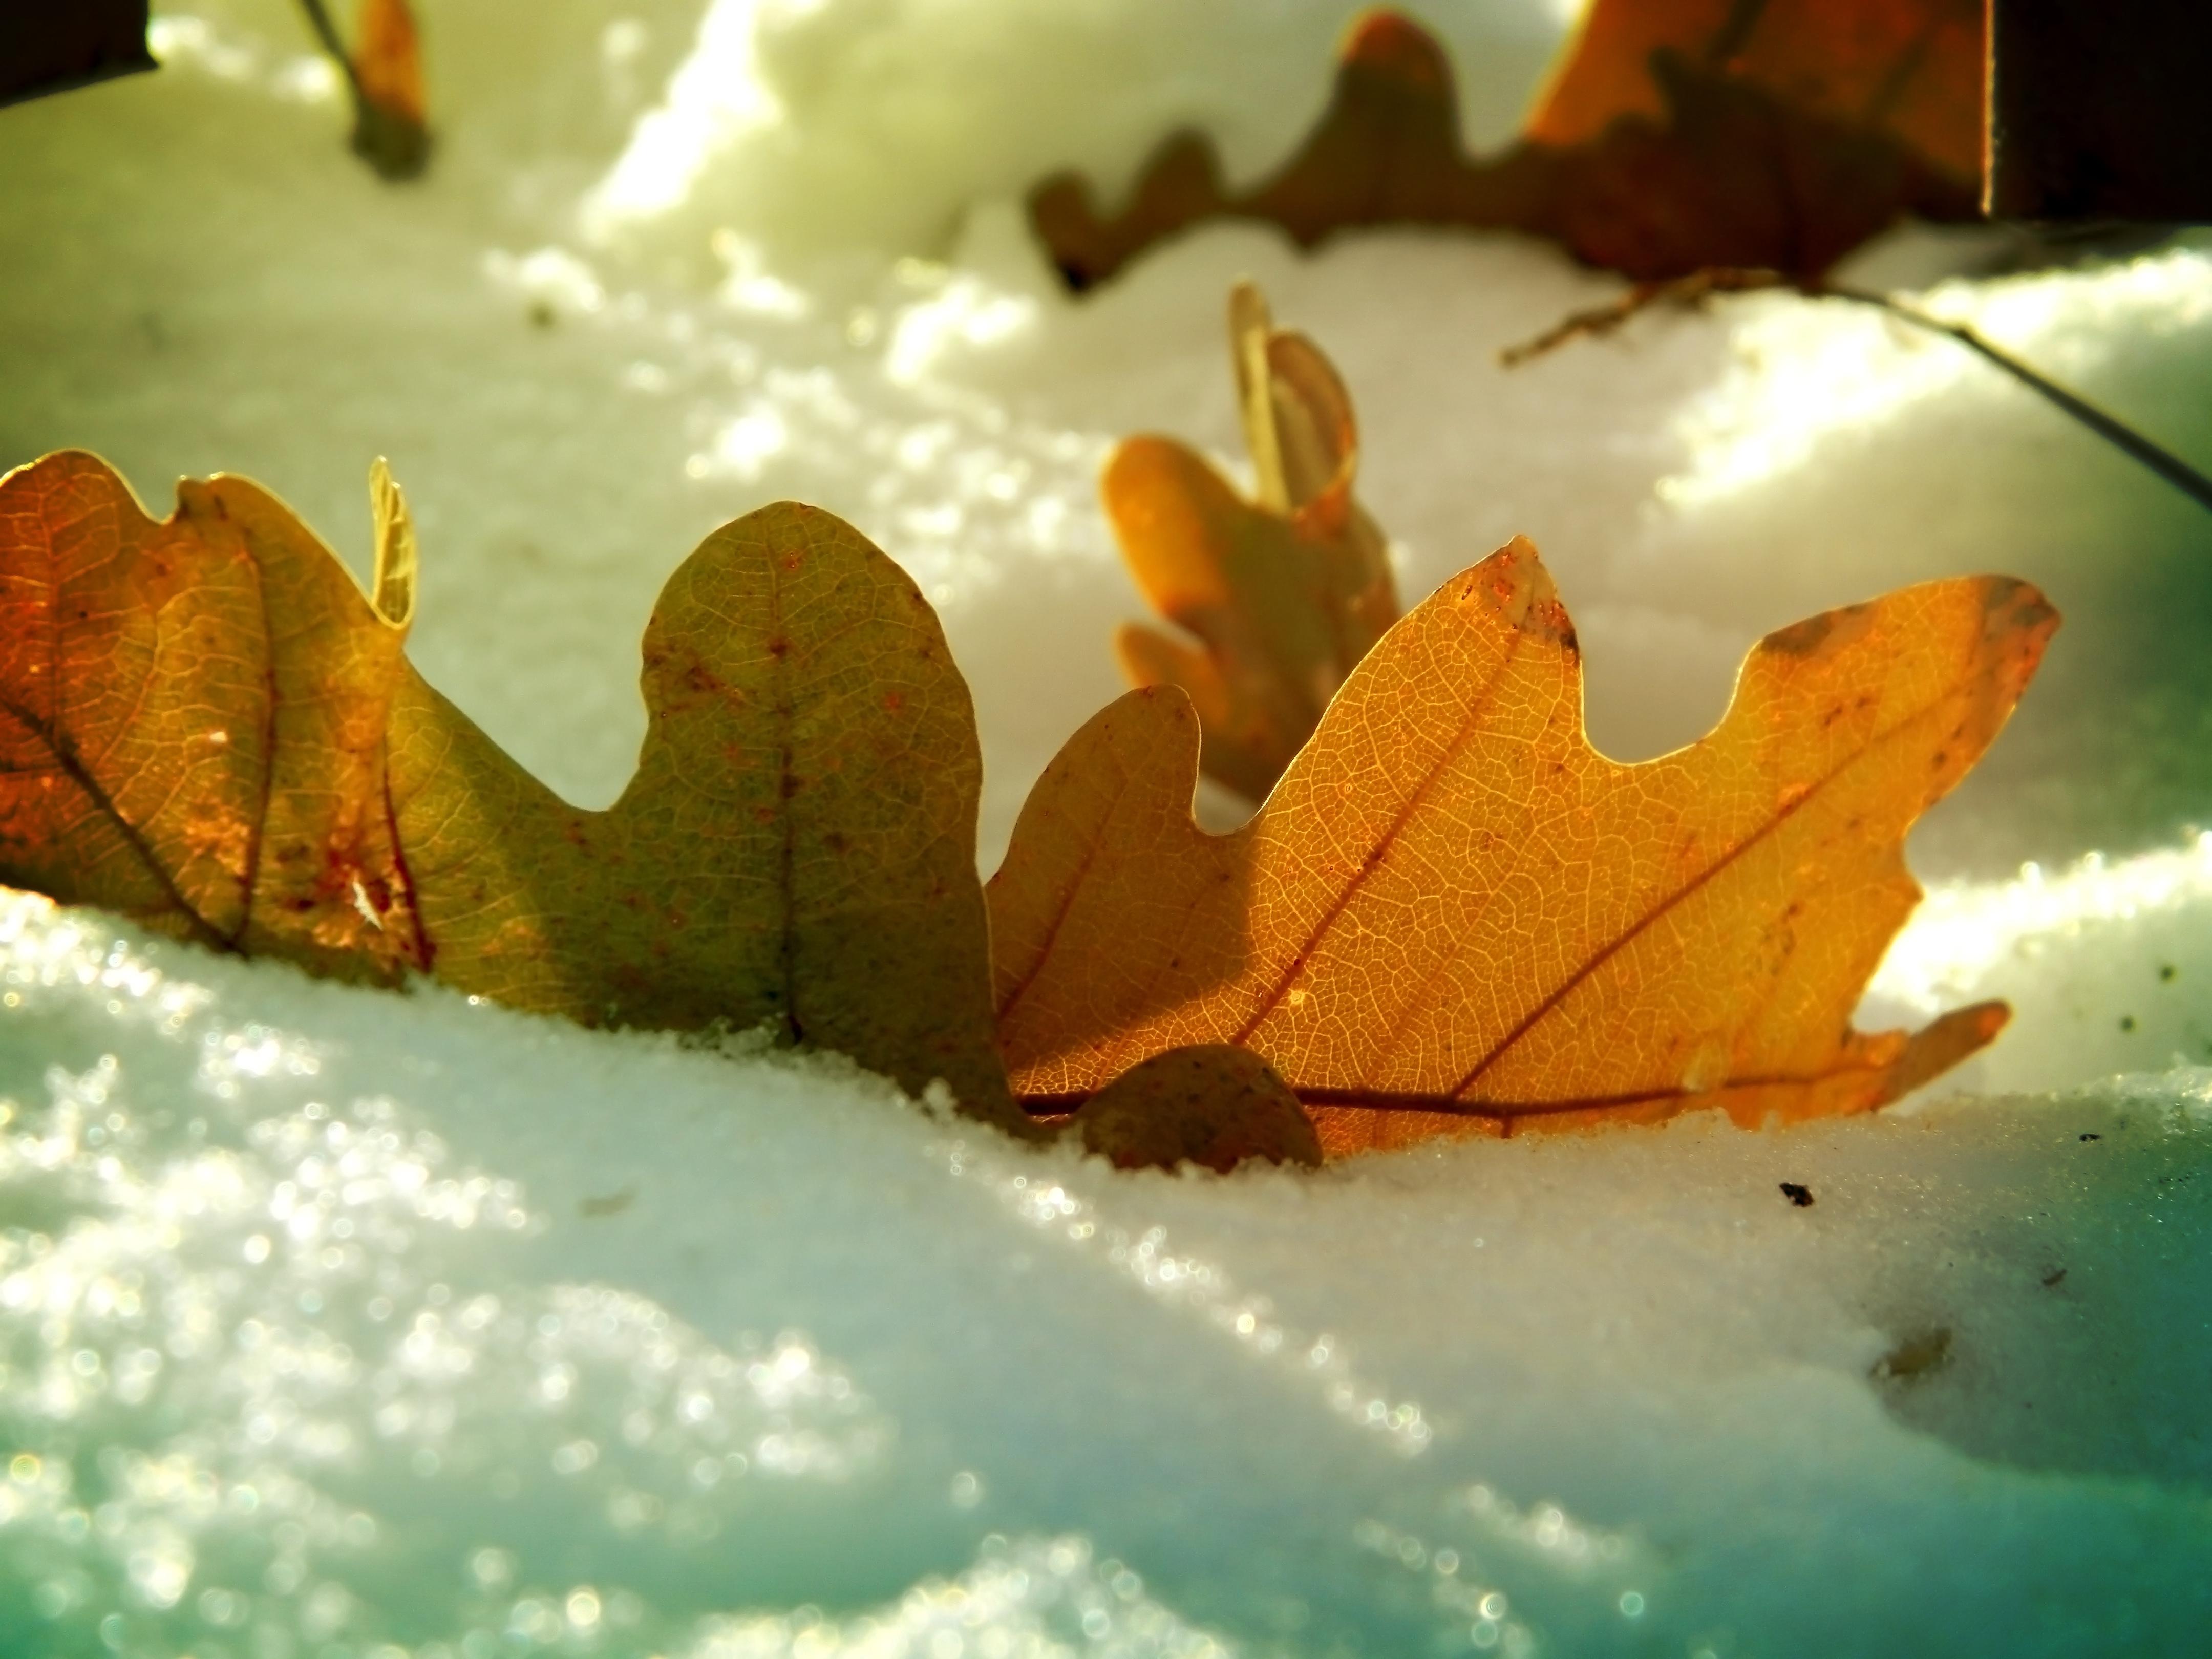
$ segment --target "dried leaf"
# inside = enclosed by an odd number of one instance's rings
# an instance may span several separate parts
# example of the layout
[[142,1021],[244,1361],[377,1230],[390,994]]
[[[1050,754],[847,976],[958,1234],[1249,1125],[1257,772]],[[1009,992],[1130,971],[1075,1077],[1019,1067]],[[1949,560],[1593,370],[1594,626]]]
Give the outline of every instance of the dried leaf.
[[1102,482],[1105,505],[1131,571],[1154,608],[1202,642],[1199,650],[1147,626],[1125,625],[1115,642],[1125,672],[1134,685],[1177,684],[1188,692],[1202,719],[1205,772],[1253,799],[1264,795],[1313,729],[1335,689],[1398,616],[1383,536],[1352,495],[1358,447],[1350,399],[1326,356],[1305,336],[1273,330],[1258,289],[1240,283],[1231,296],[1231,334],[1244,429],[1255,468],[1258,501],[1248,502],[1197,453],[1168,438],[1139,437],[1118,447]]
[[1949,222],[1975,216],[1980,119],[1979,78],[1960,76],[1970,0],[1671,0],[1600,4],[1522,141],[1489,161],[1469,160],[1462,148],[1451,70],[1440,46],[1413,21],[1386,10],[1364,14],[1346,34],[1332,100],[1309,138],[1280,171],[1247,193],[1229,191],[1209,141],[1188,131],[1171,136],[1147,166],[1121,213],[1103,215],[1084,179],[1066,173],[1043,180],[1030,196],[1031,222],[1071,289],[1108,279],[1142,250],[1204,219],[1225,216],[1272,222],[1307,247],[1344,228],[1394,223],[1518,229],[1559,240],[1579,258],[1640,281],[1664,281],[1715,266],[1771,269],[1808,283],[1904,213]]
[[1984,54],[1984,0],[1593,0],[1523,130],[1528,140],[1560,149],[1590,143],[1626,115],[1662,120],[1668,112],[1667,92],[1653,71],[1654,58],[1662,53],[1769,92],[1794,109],[1867,130],[1887,132],[1965,185],[1978,180],[1982,167]]
[[1018,820],[1005,865],[989,885],[1000,1041],[1018,1094],[1035,1110],[1068,1107],[1144,1059],[1184,1044],[1235,1042],[1266,1058],[1310,1109],[1330,1155],[1443,1134],[1664,1116],[1717,1104],[1746,1124],[1869,1109],[1896,1097],[1989,1041],[2006,1018],[2001,1004],[1958,1011],[1916,1035],[1856,1033],[1848,1021],[1869,975],[1919,894],[1901,858],[1905,830],[1987,748],[2026,685],[2057,618],[2033,587],[1994,576],[1936,582],[1796,623],[1753,648],[1723,721],[1696,745],[1636,766],[1600,756],[1583,736],[1579,660],[1571,624],[1533,548],[1519,540],[1448,584],[1397,625],[1347,680],[1314,736],[1252,822],[1231,836],[1206,836],[1189,817],[1200,736],[1190,700],[1172,688],[1133,692],[1090,721],[1047,769]]
[[361,0],[353,52],[349,61],[349,77],[356,98],[355,149],[386,179],[406,179],[420,174],[427,164],[430,142],[418,32],[407,0]]
[[386,981],[411,968],[515,1006],[586,1021],[679,1030],[773,1024],[788,1036],[842,1051],[915,1091],[943,1077],[970,1113],[1023,1130],[992,1048],[985,914],[972,863],[981,769],[969,700],[927,604],[897,566],[830,514],[787,503],[760,510],[710,536],[665,587],[644,641],[648,731],[636,778],[610,811],[579,811],[540,786],[416,675],[399,653],[412,605],[414,544],[403,502],[381,468],[373,480],[380,546],[374,603],[281,503],[238,478],[182,484],[177,514],[156,525],[96,458],[63,453],[0,479],[0,880],[117,911],[179,938]]
[[820,510],[788,503],[762,509],[714,533],[668,581],[645,635],[643,687],[649,723],[636,776],[607,811],[572,809],[524,772],[443,698],[412,676],[397,700],[392,730],[392,797],[438,977],[465,990],[591,1023],[668,1027],[779,1025],[789,1037],[846,1053],[915,1091],[941,1076],[970,1111],[1013,1121],[990,1042],[985,917],[973,864],[981,763],[970,701],[933,613],[906,574],[850,527]]
[[1070,1121],[1084,1147],[1122,1168],[1171,1167],[1186,1161],[1223,1173],[1251,1158],[1318,1167],[1322,1157],[1314,1127],[1293,1094],[1265,1061],[1249,1049],[1220,1044],[1175,1048],[1141,1062],[1089,1099]]
[[321,973],[388,981],[428,961],[384,790],[386,714],[401,677],[412,585],[392,582],[380,611],[366,601],[342,566],[275,500],[246,480],[224,477],[179,484],[178,512],[163,524],[149,521],[117,477],[92,456],[64,452],[0,480],[0,880],[126,915],[150,927],[219,948],[279,956]]

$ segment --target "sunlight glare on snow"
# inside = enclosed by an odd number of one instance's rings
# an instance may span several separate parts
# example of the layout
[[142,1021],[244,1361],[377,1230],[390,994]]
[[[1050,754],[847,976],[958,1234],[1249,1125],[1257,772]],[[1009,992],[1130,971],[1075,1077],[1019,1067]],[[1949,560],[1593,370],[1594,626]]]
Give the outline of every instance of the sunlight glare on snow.
[[559,1486],[615,1536],[711,1537],[738,1492],[761,1482],[843,1481],[878,1461],[891,1426],[843,1373],[796,1334],[712,1342],[647,1297],[609,1285],[519,1281],[470,1236],[525,1237],[544,1230],[515,1181],[464,1164],[411,1109],[387,1096],[315,1097],[270,1112],[270,1098],[318,1084],[324,1045],[269,1024],[225,1023],[210,993],[173,981],[126,941],[32,896],[9,893],[0,915],[0,977],[15,1007],[105,990],[114,1028],[138,1025],[198,1056],[193,1091],[140,1098],[135,1066],[108,1053],[81,1073],[48,1066],[43,1105],[17,1099],[0,1109],[0,1422],[41,1434],[40,1450],[15,1452],[0,1490],[0,1537],[48,1620],[116,1601],[163,1613],[195,1589],[201,1622],[330,1637],[355,1620],[351,1596],[335,1583],[392,1528],[391,1494],[362,1508],[362,1478],[374,1468],[447,1496],[479,1487],[498,1500]]
[[[1872,425],[1971,380],[2027,395],[1991,366],[1957,343],[1866,307],[1838,301],[1816,305],[1780,297],[1738,302],[1743,319],[1734,329],[1735,360],[1717,383],[1687,404],[1674,423],[1691,455],[1687,468],[1657,482],[1656,495],[1676,507],[1698,507],[1761,484],[1808,464],[1837,435]],[[1947,282],[1913,300],[1919,308],[1946,321],[1963,324],[2059,380],[2083,377],[2130,334],[2160,335],[2188,327],[2212,313],[2212,254],[2182,249],[2086,271],[2059,271],[1985,283]]]
[[606,302],[605,290],[594,270],[585,260],[566,249],[547,245],[520,256],[501,249],[489,250],[483,258],[483,270],[491,283],[533,301],[575,314],[587,315],[599,312]]
[[1236,1659],[1236,1645],[1188,1624],[1143,1594],[1142,1581],[1115,1559],[1094,1561],[1091,1542],[1079,1535],[1012,1540],[994,1534],[984,1540],[975,1565],[953,1582],[931,1578],[916,1584],[895,1603],[847,1620],[826,1618],[818,1610],[708,1620],[682,1659],[958,1659],[969,1654],[1023,1659]]
[[2078,936],[2086,926],[2212,905],[2212,832],[2201,832],[2184,847],[2112,861],[2092,852],[2071,867],[2051,875],[2030,863],[2013,882],[1948,883],[1930,890],[1885,960],[1870,989],[1932,1012],[1982,981],[1990,969],[2031,940],[2056,940]]
[[[903,308],[893,327],[884,372],[896,383],[910,386],[922,380],[955,345],[989,349],[1036,326],[1039,307],[1034,299],[996,291],[986,281],[968,274],[946,278],[940,270],[935,293]],[[929,270],[921,262],[908,260],[902,266],[921,273]],[[907,279],[924,283],[927,275]]]
[[775,127],[785,118],[782,107],[759,74],[757,34],[763,18],[780,12],[797,15],[815,7],[791,0],[713,0],[699,27],[695,46],[671,80],[661,103],[639,118],[625,150],[604,180],[582,202],[579,216],[587,236],[604,241],[629,224],[662,214],[682,204],[717,152],[740,135]]
[[1300,1333],[1276,1318],[1273,1297],[1238,1289],[1219,1265],[1171,1251],[1165,1227],[1131,1224],[1102,1213],[1100,1206],[1036,1173],[1022,1155],[989,1142],[962,1139],[939,1149],[949,1173],[984,1182],[1023,1221],[1073,1249],[1097,1255],[1152,1297],[1188,1310],[1231,1340],[1316,1384],[1331,1411],[1356,1427],[1381,1435],[1400,1453],[1413,1457],[1426,1449],[1434,1433],[1417,1401],[1391,1400],[1386,1391],[1352,1370],[1341,1341],[1328,1333]]

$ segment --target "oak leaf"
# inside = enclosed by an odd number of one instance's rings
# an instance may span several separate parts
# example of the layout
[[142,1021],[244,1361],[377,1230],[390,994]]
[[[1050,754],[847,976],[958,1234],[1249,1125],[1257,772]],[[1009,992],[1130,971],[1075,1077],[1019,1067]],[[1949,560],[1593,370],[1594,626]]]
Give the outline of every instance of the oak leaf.
[[1643,282],[1667,281],[1712,267],[1771,269],[1807,283],[1904,214],[1953,222],[1976,215],[1980,122],[1978,4],[1970,0],[1608,0],[1592,13],[1522,139],[1491,159],[1469,158],[1462,144],[1452,72],[1440,45],[1412,21],[1388,10],[1366,13],[1346,33],[1331,103],[1297,152],[1274,174],[1243,193],[1226,187],[1211,142],[1189,131],[1170,136],[1147,164],[1120,213],[1102,213],[1086,179],[1066,172],[1042,180],[1029,196],[1030,221],[1067,284],[1079,291],[1109,278],[1146,248],[1209,217],[1233,216],[1273,222],[1305,247],[1346,228],[1396,223],[1519,230],[1554,239],[1579,259]]
[[1307,745],[1249,824],[1225,837],[1202,833],[1189,816],[1200,738],[1189,698],[1172,687],[1132,692],[1091,720],[1048,766],[1018,819],[1004,865],[988,885],[1000,1042],[1017,1093],[1032,1110],[1065,1109],[1150,1056],[1187,1044],[1237,1043],[1266,1059],[1310,1109],[1329,1155],[1447,1134],[1664,1116],[1711,1104],[1747,1124],[1870,1109],[1899,1096],[1990,1040],[2006,1018],[2002,1004],[1958,1010],[1917,1034],[1854,1032],[1849,1019],[1867,979],[1919,894],[1901,857],[1905,830],[1987,748],[2026,686],[2057,618],[2034,588],[1996,576],[1935,582],[1796,623],[1753,649],[1722,723],[1690,748],[1633,766],[1601,757],[1583,736],[1579,659],[1571,624],[1532,546],[1518,540],[1445,586],[1399,623],[1351,675]]
[[635,779],[607,811],[574,809],[535,781],[416,674],[401,653],[414,599],[414,538],[397,490],[377,471],[378,568],[370,598],[280,502],[240,478],[183,483],[176,514],[155,524],[96,457],[63,453],[0,478],[0,880],[115,911],[168,934],[327,974],[392,982],[412,969],[517,1007],[599,1024],[678,1030],[757,1026],[848,1054],[915,1092],[944,1078],[967,1111],[1024,1132],[992,1048],[986,916],[972,862],[981,765],[969,699],[928,605],[898,567],[831,514],[787,503],[759,510],[711,535],[669,580],[644,637],[647,733]]
[[346,61],[356,110],[352,146],[380,173],[392,179],[419,175],[427,163],[430,143],[418,30],[408,0],[361,0],[354,51]]
[[1668,97],[1653,67],[1663,56],[1698,64],[1770,92],[1808,113],[1887,132],[1962,185],[1978,180],[1984,161],[1984,0],[1592,0],[1522,129],[1528,140],[1561,149],[1589,143],[1625,116],[1663,120]]
[[1109,459],[1102,481],[1103,500],[1129,568],[1151,605],[1201,642],[1198,649],[1148,626],[1124,625],[1115,641],[1124,672],[1135,685],[1178,684],[1198,708],[1204,735],[1201,764],[1207,775],[1254,799],[1262,797],[1306,739],[1341,682],[1399,615],[1383,535],[1352,495],[1359,452],[1351,400],[1329,362],[1306,336],[1273,329],[1258,289],[1239,283],[1230,298],[1231,336],[1243,423],[1255,472],[1257,500],[1247,501],[1199,454],[1170,438],[1144,436],[1124,441]]
[[[182,482],[173,516],[155,524],[106,465],[90,455],[64,452],[0,479],[0,879],[127,915],[149,927],[214,947],[283,957],[326,975],[390,981],[427,962],[385,788],[385,732],[413,599],[403,551],[369,601],[336,559],[275,500],[243,478]],[[387,545],[404,549],[404,534],[387,531]]]

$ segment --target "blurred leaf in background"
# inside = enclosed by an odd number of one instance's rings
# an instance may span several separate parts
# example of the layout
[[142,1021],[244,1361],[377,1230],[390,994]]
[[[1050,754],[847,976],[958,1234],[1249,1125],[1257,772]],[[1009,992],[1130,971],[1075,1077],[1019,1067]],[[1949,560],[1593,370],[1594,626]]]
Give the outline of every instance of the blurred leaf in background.
[[1553,239],[1583,262],[1642,281],[1662,281],[1712,267],[1759,267],[1809,282],[1903,216],[1952,222],[1977,216],[1982,120],[1979,0],[1598,0],[1517,143],[1491,160],[1464,153],[1452,68],[1440,44],[1413,21],[1387,9],[1364,14],[1345,36],[1332,101],[1299,150],[1278,171],[1246,192],[1227,189],[1210,139],[1184,131],[1165,140],[1118,214],[1101,213],[1088,180],[1067,173],[1043,179],[1029,197],[1031,222],[1071,289],[1107,280],[1147,246],[1206,219],[1224,216],[1272,222],[1308,247],[1346,228],[1398,223],[1518,229]]
[[0,6],[0,104],[17,101],[157,67],[146,45],[149,8],[145,0],[6,0]]
[[427,166],[431,145],[418,31],[407,0],[360,0],[354,47],[349,52],[320,0],[301,0],[319,42],[340,66],[353,95],[356,116],[352,147],[381,177],[397,181],[419,176]]

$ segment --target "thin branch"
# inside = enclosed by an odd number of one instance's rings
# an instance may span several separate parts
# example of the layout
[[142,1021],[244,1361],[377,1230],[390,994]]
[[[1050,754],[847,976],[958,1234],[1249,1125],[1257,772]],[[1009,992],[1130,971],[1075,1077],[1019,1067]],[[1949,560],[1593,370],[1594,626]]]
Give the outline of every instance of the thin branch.
[[1663,283],[1638,284],[1613,302],[1572,313],[1543,333],[1498,352],[1503,366],[1516,367],[1577,338],[1604,338],[1653,306],[1666,303],[1695,307],[1718,295],[1790,288],[1809,299],[1832,299],[1873,307],[1924,331],[1950,337],[2021,383],[2063,412],[2206,507],[2212,510],[2212,479],[2182,459],[1984,337],[1968,325],[1943,320],[1887,294],[1833,285],[1796,286],[1776,270],[1716,268]]
[[1547,354],[1577,338],[1606,338],[1642,313],[1662,303],[1696,308],[1715,295],[1796,287],[1786,276],[1771,269],[1711,267],[1666,281],[1636,283],[1616,300],[1571,313],[1540,335],[1498,351],[1500,365],[1510,368]]
[[336,63],[358,95],[359,90],[358,75],[350,57],[325,8],[323,0],[300,0],[312,28],[325,50]]
[[1870,306],[1925,330],[1949,337],[2019,380],[2063,412],[2205,507],[2212,509],[2212,478],[2130,427],[1990,342],[1967,325],[1944,321],[1885,294],[1826,285],[1813,294]]

